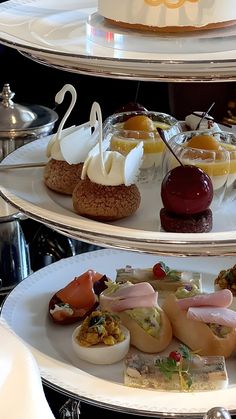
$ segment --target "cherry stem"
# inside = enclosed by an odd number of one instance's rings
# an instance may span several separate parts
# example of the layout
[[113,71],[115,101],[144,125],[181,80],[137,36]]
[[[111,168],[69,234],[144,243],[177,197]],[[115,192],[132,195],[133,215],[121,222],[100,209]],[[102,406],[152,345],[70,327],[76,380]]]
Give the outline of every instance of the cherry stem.
[[215,104],[215,102],[213,102],[207,111],[203,113],[201,118],[196,128],[196,130],[198,130],[201,124],[201,123],[209,113]]
[[140,81],[138,81],[138,82],[135,95],[134,102],[135,103],[137,103],[138,99],[138,96],[140,88]]
[[184,167],[184,165],[178,157],[170,146],[167,140],[166,139],[162,129],[158,127],[157,126],[157,131],[159,134],[162,140],[166,146],[176,159],[182,167],[183,165]]

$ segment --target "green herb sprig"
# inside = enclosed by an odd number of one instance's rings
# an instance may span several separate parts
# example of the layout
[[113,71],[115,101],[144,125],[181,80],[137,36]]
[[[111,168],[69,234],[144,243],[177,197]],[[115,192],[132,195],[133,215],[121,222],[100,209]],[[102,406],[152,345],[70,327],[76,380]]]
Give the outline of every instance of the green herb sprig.
[[166,379],[171,380],[174,374],[178,374],[180,386],[183,391],[187,391],[191,388],[192,384],[192,378],[190,370],[190,364],[193,356],[189,349],[184,345],[180,345],[179,350],[174,352],[178,355],[179,353],[179,359],[177,360],[170,355],[174,353],[173,352],[167,357],[163,358],[159,358],[155,361],[155,365],[165,377]]
[[177,270],[171,270],[165,263],[161,261],[162,262],[159,262],[162,267],[163,270],[168,278],[169,279],[174,281],[182,279],[181,278],[181,273]]

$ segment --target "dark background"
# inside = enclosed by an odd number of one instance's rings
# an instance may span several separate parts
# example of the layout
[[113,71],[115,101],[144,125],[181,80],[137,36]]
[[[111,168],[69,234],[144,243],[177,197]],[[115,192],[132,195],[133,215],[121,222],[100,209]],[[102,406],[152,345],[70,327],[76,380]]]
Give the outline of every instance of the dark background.
[[[78,93],[77,103],[67,124],[87,122],[92,102],[96,101],[100,103],[104,119],[123,105],[131,101],[135,101],[136,95],[138,90],[137,101],[150,110],[170,113],[178,119],[183,119],[187,114],[197,110],[203,111],[208,109],[212,102],[216,102],[211,114],[218,119],[222,119],[226,112],[228,101],[232,98],[236,98],[235,91],[235,83],[230,82],[212,83],[185,83],[149,82],[113,79],[76,74],[52,68],[36,63],[25,57],[16,50],[0,45],[0,91],[4,83],[8,83],[15,94],[14,102],[19,103],[39,104],[53,108],[55,95],[65,83],[72,83]],[[63,115],[64,110],[63,106],[68,106],[66,102],[59,106],[57,110],[59,114]]]

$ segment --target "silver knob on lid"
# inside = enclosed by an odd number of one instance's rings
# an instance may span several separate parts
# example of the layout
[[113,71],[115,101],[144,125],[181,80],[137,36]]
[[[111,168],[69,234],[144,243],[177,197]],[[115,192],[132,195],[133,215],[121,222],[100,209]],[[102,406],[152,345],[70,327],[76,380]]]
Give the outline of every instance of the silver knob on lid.
[[203,419],[231,419],[231,415],[229,414],[228,410],[223,407],[215,407],[211,409],[203,416]]
[[11,107],[15,106],[14,105],[13,101],[11,99],[14,97],[15,93],[10,91],[10,86],[7,82],[7,84],[4,84],[3,89],[1,94],[0,92],[0,97],[2,100],[2,106],[7,107],[5,108]]

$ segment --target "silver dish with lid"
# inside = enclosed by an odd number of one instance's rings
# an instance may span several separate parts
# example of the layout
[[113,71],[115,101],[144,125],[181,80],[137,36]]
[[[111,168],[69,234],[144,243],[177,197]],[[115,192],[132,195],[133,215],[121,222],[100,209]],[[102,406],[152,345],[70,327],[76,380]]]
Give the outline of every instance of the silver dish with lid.
[[14,103],[12,99],[15,95],[11,90],[9,84],[4,84],[2,92],[0,95],[1,102],[0,103],[0,161],[10,153],[19,147],[29,142],[47,135],[51,133],[58,118],[58,116],[56,112],[44,106],[38,105],[29,105],[25,106],[21,104]]

